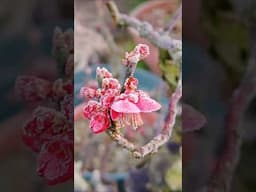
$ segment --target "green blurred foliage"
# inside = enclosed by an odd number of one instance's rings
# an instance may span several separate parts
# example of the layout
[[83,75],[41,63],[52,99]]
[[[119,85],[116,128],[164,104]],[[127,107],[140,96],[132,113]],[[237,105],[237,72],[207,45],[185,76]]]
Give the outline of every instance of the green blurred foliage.
[[172,61],[167,50],[160,49],[160,68],[162,72],[162,77],[167,83],[169,87],[172,92],[174,91],[177,85],[179,78],[180,70],[180,66]]
[[249,45],[249,38],[248,29],[241,21],[237,19],[231,5],[226,1],[221,1],[209,1],[209,3],[203,4],[203,22],[204,28],[209,38],[210,48],[210,52],[214,58],[218,60],[223,66],[232,81],[235,87],[239,82],[245,69],[248,57]]
[[147,0],[130,0],[129,3],[130,6],[134,8],[139,5],[143,3],[149,1]]
[[165,180],[168,186],[171,191],[182,191],[182,182],[181,178],[182,176],[182,161],[180,155],[173,163],[167,171],[166,173]]

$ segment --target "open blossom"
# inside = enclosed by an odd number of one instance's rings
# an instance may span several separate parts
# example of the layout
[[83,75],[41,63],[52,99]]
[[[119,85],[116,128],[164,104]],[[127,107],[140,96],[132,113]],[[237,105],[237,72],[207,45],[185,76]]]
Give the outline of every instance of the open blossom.
[[132,125],[135,129],[143,124],[143,122],[141,118],[141,113],[146,113],[156,111],[160,109],[161,105],[157,102],[149,97],[146,93],[142,91],[137,89],[138,80],[133,77],[129,77],[131,78],[128,78],[125,84],[125,92],[119,96],[114,99],[116,100],[112,103],[111,108],[111,116],[112,120],[117,121],[119,121],[122,126],[128,125]]

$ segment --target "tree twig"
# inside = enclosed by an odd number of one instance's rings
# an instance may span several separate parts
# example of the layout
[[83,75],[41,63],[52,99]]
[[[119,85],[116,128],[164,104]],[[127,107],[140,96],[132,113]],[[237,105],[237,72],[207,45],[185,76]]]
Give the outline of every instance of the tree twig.
[[172,31],[175,26],[180,18],[181,18],[182,14],[182,5],[181,3],[180,7],[179,7],[171,18],[170,20],[164,29],[165,33],[166,32]]
[[152,25],[147,22],[141,22],[141,21],[137,19],[124,14],[121,14],[118,9],[116,5],[113,1],[109,1],[106,3],[109,11],[115,23],[122,25],[128,25],[128,26],[136,29],[141,37],[143,37],[150,41],[153,44],[160,48],[168,50],[172,57],[172,58],[176,63],[181,64],[182,60],[182,42],[181,40],[177,40],[172,38],[166,34],[162,34],[158,32],[153,29]]
[[145,145],[141,147],[136,149],[133,153],[137,158],[142,158],[149,154],[157,152],[159,147],[160,147],[166,143],[170,139],[172,131],[176,121],[177,110],[177,106],[180,99],[182,95],[182,90],[181,85],[178,85],[175,92],[172,95],[170,99],[169,107],[167,116],[166,117],[163,127],[160,134],[154,137],[150,142]]

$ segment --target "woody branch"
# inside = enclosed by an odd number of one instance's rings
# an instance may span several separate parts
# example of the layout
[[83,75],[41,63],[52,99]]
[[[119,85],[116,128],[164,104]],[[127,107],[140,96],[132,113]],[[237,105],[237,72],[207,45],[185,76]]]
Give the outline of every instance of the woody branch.
[[251,54],[244,77],[239,87],[235,91],[232,98],[229,112],[227,120],[226,131],[226,138],[223,152],[218,160],[217,165],[207,186],[205,191],[209,192],[230,191],[230,186],[232,179],[233,174],[238,162],[240,153],[240,149],[242,142],[242,128],[241,123],[244,113],[247,108],[249,104],[256,95],[256,78],[255,74],[256,68],[256,40],[255,36],[256,26],[253,26],[251,30],[251,38],[252,36],[251,45]]
[[[167,49],[175,63],[181,64],[182,60],[182,42],[181,40],[177,40],[172,38],[166,34],[159,32],[155,31],[152,26],[152,25],[147,22],[143,22],[137,19],[124,14],[120,13],[116,5],[113,1],[108,1],[107,4],[108,9],[115,23],[121,25],[126,25],[133,28],[138,32],[141,37],[146,38],[150,42],[156,46],[163,49]],[[177,21],[177,18],[172,21],[173,23]],[[180,7],[180,13],[182,9]],[[179,10],[178,13],[176,14],[179,14]]]
[[172,95],[170,99],[169,104],[168,112],[166,116],[165,121],[160,134],[154,137],[150,142],[143,146],[136,149],[133,153],[137,158],[142,158],[149,154],[156,152],[157,152],[160,147],[166,143],[170,139],[172,131],[176,121],[177,109],[178,103],[182,95],[182,89],[181,84],[179,84],[176,89],[176,90]]

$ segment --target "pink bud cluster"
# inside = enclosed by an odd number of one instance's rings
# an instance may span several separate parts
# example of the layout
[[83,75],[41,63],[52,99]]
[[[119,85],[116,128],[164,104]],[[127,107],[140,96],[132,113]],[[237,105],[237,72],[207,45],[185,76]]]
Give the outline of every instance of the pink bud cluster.
[[23,142],[37,154],[37,173],[46,180],[49,185],[54,185],[68,180],[69,179],[73,178],[73,134],[73,71],[72,67],[74,66],[73,59],[73,42],[72,44],[73,35],[71,31],[64,32],[64,33],[57,29],[54,35],[54,45],[53,50],[56,57],[59,53],[64,59],[64,63],[62,64],[63,72],[62,78],[57,79],[53,82],[34,76],[19,76],[16,81],[15,89],[19,97],[24,100],[34,103],[37,107],[33,111],[32,116],[28,119],[23,128]]
[[[160,109],[161,105],[157,102],[149,97],[146,93],[141,90],[137,89],[139,81],[135,77],[131,76],[127,77],[125,82],[123,86],[124,90],[122,92],[121,85],[119,82],[107,69],[103,68],[97,68],[96,73],[98,81],[99,79],[100,84],[98,89],[95,89],[87,87],[83,87],[81,90],[81,94],[85,97],[90,99],[83,111],[85,118],[89,119],[89,125],[91,129],[94,133],[99,133],[105,131],[112,126],[112,122],[118,122],[122,127],[127,126],[131,126],[135,129],[143,124],[141,113],[146,113],[156,111]],[[127,65],[132,63],[136,64],[139,60],[145,58],[149,53],[148,46],[143,44],[138,44],[132,52],[126,54],[125,60],[124,64]]]

